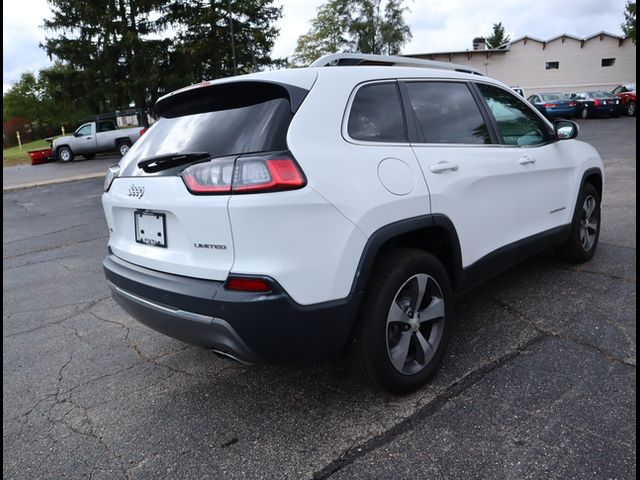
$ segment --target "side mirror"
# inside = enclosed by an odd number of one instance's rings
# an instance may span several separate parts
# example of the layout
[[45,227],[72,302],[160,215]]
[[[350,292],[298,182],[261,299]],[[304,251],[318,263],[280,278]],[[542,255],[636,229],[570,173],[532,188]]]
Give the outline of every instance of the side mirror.
[[74,137],[78,137],[83,136],[78,132],[74,132],[73,135]]
[[578,124],[572,121],[566,120],[561,120],[554,123],[555,135],[558,140],[564,140],[576,138],[579,132],[579,128]]

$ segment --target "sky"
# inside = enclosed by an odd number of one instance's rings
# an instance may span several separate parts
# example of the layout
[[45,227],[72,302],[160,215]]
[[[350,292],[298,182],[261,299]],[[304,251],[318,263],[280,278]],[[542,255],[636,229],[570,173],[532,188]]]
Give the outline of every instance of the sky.
[[[412,39],[403,49],[402,53],[426,53],[470,49],[472,40],[475,36],[489,36],[494,23],[501,22],[512,39],[527,35],[542,39],[548,39],[563,33],[583,37],[602,31],[620,35],[626,0],[487,0],[483,2],[471,0],[405,0],[405,4],[410,10],[405,17],[413,35]],[[51,61],[39,46],[46,36],[42,26],[42,19],[49,16],[49,9],[46,0],[3,0],[3,92],[26,71],[36,72],[40,69],[51,65]],[[315,16],[316,10],[326,0],[274,0],[283,7],[283,17],[279,22],[280,34],[274,45],[273,56],[277,58],[288,57],[293,53],[298,36],[307,32],[310,20]]]

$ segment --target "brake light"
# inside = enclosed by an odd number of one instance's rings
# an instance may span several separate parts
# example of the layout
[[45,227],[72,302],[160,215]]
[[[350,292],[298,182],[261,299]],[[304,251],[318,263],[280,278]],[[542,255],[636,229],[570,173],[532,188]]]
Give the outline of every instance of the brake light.
[[596,106],[596,107],[600,105],[601,101],[599,99],[595,99],[594,102],[594,106]]
[[546,103],[545,102],[544,107],[547,108],[552,107],[556,107],[556,104]]
[[271,286],[264,280],[255,278],[245,277],[229,277],[226,284],[226,289],[231,290],[241,291],[248,292],[261,292],[266,293],[271,291]]
[[147,128],[144,128],[140,130],[139,134],[142,135],[147,131]]
[[182,174],[182,178],[190,192],[196,194],[211,194],[254,193],[280,191],[300,188],[306,185],[306,180],[298,165],[288,152],[269,155],[249,155],[236,158],[232,157],[220,158],[190,166]]

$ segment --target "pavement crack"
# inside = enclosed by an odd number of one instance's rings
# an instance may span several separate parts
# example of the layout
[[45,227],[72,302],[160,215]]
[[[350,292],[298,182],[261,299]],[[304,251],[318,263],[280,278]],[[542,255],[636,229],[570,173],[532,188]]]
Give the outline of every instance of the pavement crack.
[[532,346],[546,339],[546,335],[540,333],[530,339],[517,345],[514,349],[468,373],[460,379],[445,388],[443,392],[437,395],[430,401],[412,414],[387,430],[343,451],[337,458],[318,471],[311,477],[315,480],[322,480],[327,479],[365,455],[383,445],[387,444],[402,434],[416,428],[423,422],[437,412],[449,402],[464,393],[492,372],[502,367]]
[[164,353],[158,356],[150,356],[141,351],[137,343],[129,338],[131,332],[130,327],[120,322],[105,318],[90,310],[90,314],[99,320],[109,323],[117,325],[126,330],[126,333],[123,340],[128,344],[129,348],[133,350],[143,362],[152,364],[190,377],[194,377],[194,374],[169,365],[157,362],[162,358],[178,352],[184,350],[189,347],[189,345],[185,345],[179,349]]
[[40,238],[74,229],[94,224],[102,221],[102,217],[98,217],[98,218],[86,223],[75,225],[70,226],[57,230],[40,234],[33,236],[20,239],[14,240],[7,242],[3,242],[3,246],[11,245],[12,244],[27,241],[31,241]]
[[33,250],[19,254],[11,256],[3,256],[3,261],[10,260],[39,253],[47,252],[82,244],[92,242],[98,240],[104,240],[107,238],[105,234],[97,237],[81,240],[73,242],[69,242],[64,244],[50,247],[45,247],[38,249]]
[[553,269],[557,271],[576,273],[584,273],[603,277],[612,280],[622,281],[631,284],[636,285],[636,281],[617,275],[585,269],[580,267],[570,268],[554,267]]
[[88,311],[99,303],[111,297],[110,296],[106,296],[87,302],[78,302],[59,306],[42,308],[12,312],[4,316],[6,318],[15,315],[40,312],[50,312],[54,309],[61,309],[69,307],[81,307],[69,316],[55,321],[43,323],[35,327],[8,335],[2,337],[4,340],[11,339],[18,336],[34,332],[54,325],[58,325],[62,328],[68,328],[61,324]]
[[506,310],[528,324],[540,334],[561,339],[566,340],[594,351],[600,354],[610,361],[627,366],[636,367],[636,360],[627,357],[623,358],[616,357],[615,355],[599,346],[565,333],[541,326],[540,324],[528,318],[516,308],[499,299],[493,297],[489,297],[494,304]]

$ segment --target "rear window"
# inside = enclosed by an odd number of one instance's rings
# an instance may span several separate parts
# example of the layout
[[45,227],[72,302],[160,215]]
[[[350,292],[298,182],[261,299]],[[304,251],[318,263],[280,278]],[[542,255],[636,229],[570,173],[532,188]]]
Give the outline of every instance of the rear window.
[[[208,92],[197,101],[193,98],[187,98],[185,102],[176,102],[176,107],[165,112],[144,134],[139,141],[134,144],[127,156],[129,160],[123,171],[123,176],[140,175],[147,175],[137,167],[138,162],[155,156],[178,153],[206,152],[212,157],[280,150],[287,150],[286,136],[289,125],[293,117],[289,99],[270,92],[266,95],[255,94],[242,95],[242,91],[231,92],[227,89],[218,93]],[[206,105],[208,111],[202,111]]]

